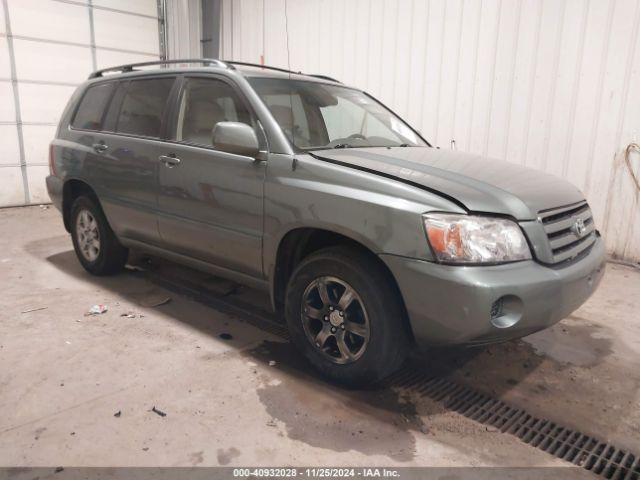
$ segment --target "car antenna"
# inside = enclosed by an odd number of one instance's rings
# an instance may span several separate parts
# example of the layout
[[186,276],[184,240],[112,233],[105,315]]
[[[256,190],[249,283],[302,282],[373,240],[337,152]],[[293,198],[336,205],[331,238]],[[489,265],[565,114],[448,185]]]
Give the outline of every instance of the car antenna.
[[288,76],[289,74],[289,79],[291,79],[291,69],[290,54],[289,41],[288,18],[288,2],[289,1],[285,0],[284,4],[285,8],[284,10],[285,20],[285,33],[286,37],[287,59],[287,70],[289,71]]

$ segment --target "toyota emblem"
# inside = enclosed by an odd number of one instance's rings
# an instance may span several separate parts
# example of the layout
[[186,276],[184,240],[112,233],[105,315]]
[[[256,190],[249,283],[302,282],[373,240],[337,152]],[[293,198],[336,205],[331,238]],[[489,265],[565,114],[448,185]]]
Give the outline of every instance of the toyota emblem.
[[571,229],[575,235],[576,234],[579,238],[583,236],[586,230],[586,226],[584,221],[582,218],[578,218],[571,228]]

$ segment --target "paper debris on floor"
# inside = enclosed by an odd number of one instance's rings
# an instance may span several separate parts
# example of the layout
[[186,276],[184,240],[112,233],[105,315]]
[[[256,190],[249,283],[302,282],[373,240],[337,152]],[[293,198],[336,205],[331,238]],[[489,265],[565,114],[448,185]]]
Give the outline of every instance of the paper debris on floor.
[[85,316],[98,315],[106,313],[108,310],[107,306],[103,304],[96,304],[91,307],[87,313],[85,313]]

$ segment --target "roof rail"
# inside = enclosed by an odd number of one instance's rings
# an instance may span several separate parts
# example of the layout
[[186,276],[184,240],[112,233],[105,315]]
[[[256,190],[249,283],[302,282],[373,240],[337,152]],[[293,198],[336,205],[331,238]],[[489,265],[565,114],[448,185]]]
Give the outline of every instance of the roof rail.
[[228,64],[232,62],[225,62],[217,59],[203,58],[201,59],[186,59],[164,60],[136,63],[117,66],[99,70],[97,70],[90,74],[88,78],[90,79],[102,77],[104,73],[113,72],[120,72],[122,73],[134,71],[134,68],[158,65],[193,63],[198,63],[208,65],[214,65],[226,68],[235,69],[232,65]]
[[[235,69],[234,65],[247,66],[293,74],[303,75],[301,71],[295,72],[282,68],[240,61],[224,61],[217,59],[203,58],[201,59],[188,59],[162,60],[129,64],[111,67],[95,71],[90,74],[88,78],[91,79],[101,77],[106,73],[117,72],[124,73],[134,71],[135,68],[157,65],[181,64],[192,63],[197,63],[205,65],[214,65],[224,68]],[[339,81],[331,77],[324,75],[308,75],[313,77],[339,83]]]
[[309,76],[330,81],[337,83],[343,83],[338,80],[329,76],[320,74],[310,74]]
[[282,68],[253,63],[237,61],[225,61],[225,63],[232,65],[237,65],[254,67],[264,69],[278,71],[286,73],[295,74],[303,74],[300,71],[296,72],[292,71]]
[[253,63],[237,61],[226,61],[225,59],[224,63],[231,65],[236,65],[247,66],[276,71],[293,74],[304,75],[310,76],[321,79],[332,81],[337,83],[341,83],[341,82],[331,77],[324,75],[310,75],[304,74],[300,71],[292,71],[282,68]]

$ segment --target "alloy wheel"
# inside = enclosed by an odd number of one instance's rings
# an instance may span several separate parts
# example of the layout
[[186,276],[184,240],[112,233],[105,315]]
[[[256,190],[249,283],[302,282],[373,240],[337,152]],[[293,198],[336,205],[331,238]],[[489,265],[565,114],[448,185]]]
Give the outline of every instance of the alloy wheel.
[[76,220],[76,237],[79,248],[84,258],[90,262],[94,262],[98,257],[100,253],[100,235],[98,225],[96,220],[92,213],[86,209],[82,209],[79,213]]
[[346,364],[354,362],[362,356],[366,349],[370,335],[370,322],[363,302],[354,288],[344,281],[334,277],[324,276],[316,279],[308,285],[303,294],[301,317],[305,333],[312,345],[333,363]]

